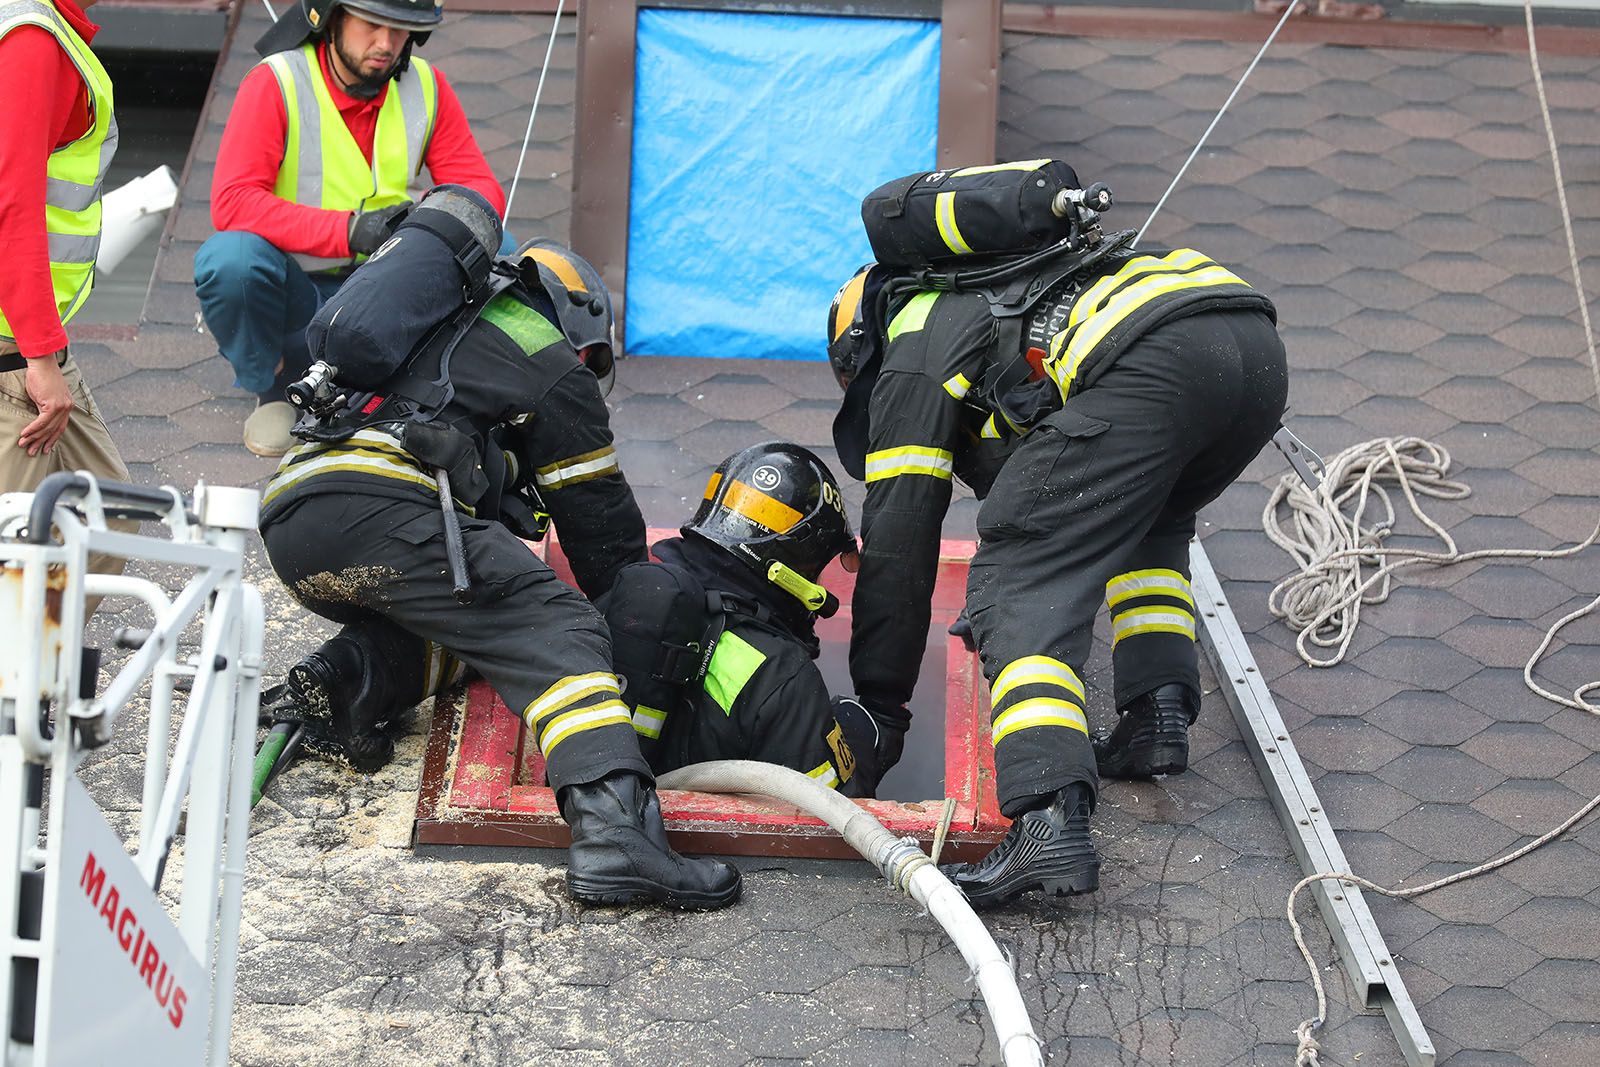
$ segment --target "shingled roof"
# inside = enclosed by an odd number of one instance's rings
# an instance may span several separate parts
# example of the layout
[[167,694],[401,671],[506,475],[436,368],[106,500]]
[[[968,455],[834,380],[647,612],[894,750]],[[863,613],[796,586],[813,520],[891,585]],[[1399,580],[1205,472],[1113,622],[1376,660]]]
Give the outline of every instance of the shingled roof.
[[[1474,495],[1429,508],[1466,545],[1550,546],[1587,535],[1596,518],[1597,414],[1526,55],[1353,47],[1300,42],[1275,46],[1151,229],[1146,243],[1195,246],[1244,274],[1275,300],[1291,358],[1294,425],[1324,453],[1379,435],[1420,434],[1448,446]],[[1597,719],[1537,701],[1521,687],[1520,665],[1546,623],[1596,593],[1592,558],[1499,567],[1473,565],[1408,576],[1388,603],[1370,611],[1350,662],[1329,672],[1304,667],[1263,597],[1291,565],[1260,533],[1260,507],[1282,464],[1269,452],[1204,517],[1208,549],[1356,868],[1382,882],[1417,881],[1487,858],[1545,828],[1600,790]],[[1212,694],[1194,737],[1195,771],[1173,781],[1108,788],[1100,822],[1107,859],[1106,893],[1063,914],[1033,903],[996,918],[1051,1047],[1091,1063],[1255,1064],[1289,1062],[1290,1027],[1308,1012],[1308,991],[1281,910],[1297,870],[1226,710]],[[958,966],[914,936],[857,935],[892,922],[868,891],[830,881],[838,904],[809,914],[811,896],[756,878],[758,911],[733,915],[711,940],[728,948],[710,968],[667,927],[630,927],[618,951],[653,951],[677,988],[647,1010],[569,970],[528,1002],[596,1003],[676,1041],[637,1049],[732,1048],[727,1063],[762,1056],[887,1063],[912,1033],[937,1040],[950,1063],[994,1061]],[[1521,864],[1413,903],[1371,902],[1446,1064],[1600,1063],[1600,828],[1592,825]],[[1117,222],[1140,224],[1255,51],[1248,43],[1011,33],[1003,41],[999,142],[1002,158],[1059,154],[1118,193]],[[258,5],[240,5],[137,337],[76,346],[113,431],[142,481],[260,483],[272,467],[238,447],[239,426],[249,406],[198,324],[191,277],[194,250],[209,233],[208,181],[227,107],[266,20]],[[652,525],[677,525],[718,458],[759,437],[789,437],[831,454],[828,427],[838,395],[823,366],[727,360],[635,360],[623,364],[613,404],[625,467]],[[455,85],[497,174],[513,170],[550,17],[452,13],[426,49]],[[575,35],[565,19],[510,225],[520,235],[565,238],[569,227]],[[1581,251],[1600,237],[1600,57],[1545,56],[1544,66]],[[1360,1012],[1337,981],[1327,1048],[1333,1062],[1399,1063],[1383,1020]],[[1566,686],[1600,674],[1600,650],[1576,642],[1560,649],[1548,672]],[[272,983],[245,982],[240,1028],[272,1027]],[[528,1016],[539,1043],[556,1050],[590,1047],[589,1036]],[[330,996],[380,981],[379,964],[352,959]],[[954,507],[946,535],[973,536],[973,503]],[[625,976],[602,943],[588,974]],[[471,986],[455,994],[468,1012],[494,1005]],[[351,909],[370,905],[360,885],[341,888]],[[365,1032],[373,1042],[392,1040],[381,1017]],[[1103,643],[1091,678],[1105,688]],[[509,1055],[518,1037],[490,1037]]]

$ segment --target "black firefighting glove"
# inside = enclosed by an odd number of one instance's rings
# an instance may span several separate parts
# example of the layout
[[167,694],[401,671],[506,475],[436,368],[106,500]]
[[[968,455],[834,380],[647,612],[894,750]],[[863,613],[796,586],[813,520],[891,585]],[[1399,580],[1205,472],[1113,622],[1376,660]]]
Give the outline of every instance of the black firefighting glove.
[[976,652],[976,645],[970,617],[965,606],[956,619],[947,630],[948,635],[957,636],[962,640],[967,651]]
[[352,254],[371,255],[392,235],[392,225],[397,217],[403,214],[413,206],[411,201],[406,200],[399,203],[369,211],[352,212],[349,226],[349,244]]
[[903,751],[905,734],[910,724],[910,712],[904,707],[881,707],[854,696],[834,698],[834,717],[844,731],[845,737],[857,759],[858,774],[867,773],[874,792],[878,781],[899,762]]

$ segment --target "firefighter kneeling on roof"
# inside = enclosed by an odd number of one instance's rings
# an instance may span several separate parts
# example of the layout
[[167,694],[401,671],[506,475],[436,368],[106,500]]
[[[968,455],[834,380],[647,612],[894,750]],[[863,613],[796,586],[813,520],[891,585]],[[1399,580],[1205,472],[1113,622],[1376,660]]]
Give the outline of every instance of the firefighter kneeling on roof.
[[560,527],[577,582],[593,597],[608,588],[623,565],[645,559],[643,519],[617,463],[601,388],[614,372],[610,299],[592,266],[565,248],[537,242],[507,259],[493,259],[501,238],[499,220],[481,196],[459,186],[431,191],[321,310],[308,331],[316,371],[289,393],[307,411],[294,428],[303,443],[287,453],[265,492],[260,528],[271,564],[297,601],[348,629],[294,670],[277,699],[321,723],[321,734],[361,765],[382,764],[389,746],[370,717],[449,669],[446,654],[487,679],[538,741],[561,812],[573,831],[567,883],[574,898],[605,904],[646,898],[689,910],[725,907],[740,895],[740,876],[725,863],[679,856],[668,847],[654,785],[613,672],[605,623],[581,593],[565,585],[518,537],[538,536],[543,511]]
[[[1271,303],[1237,276],[1196,251],[1134,252],[1131,231],[1103,235],[1097,221],[1112,199],[1103,185],[1083,190],[1071,168],[1059,161],[1038,160],[908,176],[869,195],[861,210],[878,262],[842,287],[829,317],[830,360],[847,393],[834,432],[845,468],[866,481],[861,568],[853,600],[852,677],[861,701],[884,730],[879,759],[886,770],[898,756],[929,621],[942,522],[958,475],[983,499],[966,596],[971,629],[990,686],[999,807],[1014,822],[1004,840],[983,860],[946,869],[975,906],[995,906],[1033,889],[1067,896],[1097,889],[1099,861],[1089,830],[1101,775],[1136,778],[1184,771],[1189,729],[1201,706],[1187,553],[1198,509],[1218,496],[1271,438],[1287,398],[1285,359]],[[1101,599],[1111,610],[1117,725],[1108,737],[1090,742],[1082,676]]]

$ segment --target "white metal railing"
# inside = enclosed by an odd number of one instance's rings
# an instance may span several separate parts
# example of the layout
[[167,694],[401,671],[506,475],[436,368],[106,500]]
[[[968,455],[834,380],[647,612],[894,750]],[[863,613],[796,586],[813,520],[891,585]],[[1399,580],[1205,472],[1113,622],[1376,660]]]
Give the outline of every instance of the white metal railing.
[[[0,1067],[111,1062],[132,1065],[228,1064],[264,620],[260,596],[242,577],[246,538],[256,525],[259,496],[254,490],[199,485],[190,501],[177,491],[101,482],[82,473],[51,475],[34,494],[0,495],[0,947]],[[123,710],[148,687],[149,715],[137,851],[131,856],[75,773],[88,752],[111,739]],[[155,619],[149,630],[118,630],[117,642],[134,652],[98,694],[86,674],[82,640],[86,598],[129,597],[144,603]],[[176,566],[191,572],[174,597],[146,578],[88,573],[91,552]],[[184,858],[175,922],[158,895],[184,809]],[[109,530],[106,515],[159,520],[166,538]],[[175,681],[191,679],[171,758]],[[198,651],[180,646],[178,637],[196,620],[201,624]]]

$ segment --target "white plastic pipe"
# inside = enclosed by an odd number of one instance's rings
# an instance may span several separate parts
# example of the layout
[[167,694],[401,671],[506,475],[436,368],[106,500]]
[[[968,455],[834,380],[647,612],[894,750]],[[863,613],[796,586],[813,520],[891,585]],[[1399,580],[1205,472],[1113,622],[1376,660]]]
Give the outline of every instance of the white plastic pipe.
[[96,259],[96,269],[103,274],[109,274],[124,260],[129,253],[160,228],[165,214],[175,204],[177,189],[172,170],[163,164],[151,172],[104,194],[102,201],[102,236]]
[[862,807],[809,777],[791,769],[757,761],[725,760],[691,765],[658,777],[659,788],[717,793],[762,794],[796,806],[827,823],[867,860],[879,868],[892,884],[926,908],[956,944],[976,980],[989,1012],[1006,1067],[1043,1067],[1041,1046],[1015,981],[1013,970],[964,896],[911,839],[897,838]]

